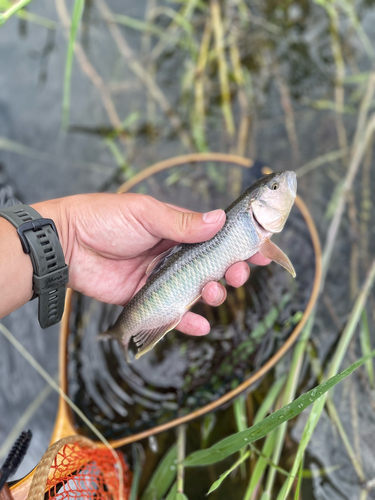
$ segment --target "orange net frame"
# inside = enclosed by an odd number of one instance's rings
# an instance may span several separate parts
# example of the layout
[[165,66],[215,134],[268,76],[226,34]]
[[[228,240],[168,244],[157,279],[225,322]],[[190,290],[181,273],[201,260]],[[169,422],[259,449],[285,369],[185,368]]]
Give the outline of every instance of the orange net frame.
[[[49,448],[36,468],[27,500],[41,500],[45,499],[63,500],[68,499],[109,500],[128,499],[130,494],[131,478],[131,473],[122,453],[118,451],[114,452],[104,447],[99,447],[89,439],[77,436],[62,439]],[[122,470],[120,470],[118,459],[120,462]]]

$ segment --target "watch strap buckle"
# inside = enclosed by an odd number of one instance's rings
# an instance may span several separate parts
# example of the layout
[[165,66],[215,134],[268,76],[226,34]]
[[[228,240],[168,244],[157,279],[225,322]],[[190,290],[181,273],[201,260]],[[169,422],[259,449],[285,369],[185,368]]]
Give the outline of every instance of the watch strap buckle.
[[25,254],[30,254],[30,247],[28,242],[24,234],[27,231],[31,230],[34,232],[41,230],[44,226],[49,225],[51,226],[58,239],[59,239],[58,233],[55,225],[53,219],[46,219],[42,218],[40,219],[32,220],[22,223],[17,229],[17,233],[21,241],[22,247]]

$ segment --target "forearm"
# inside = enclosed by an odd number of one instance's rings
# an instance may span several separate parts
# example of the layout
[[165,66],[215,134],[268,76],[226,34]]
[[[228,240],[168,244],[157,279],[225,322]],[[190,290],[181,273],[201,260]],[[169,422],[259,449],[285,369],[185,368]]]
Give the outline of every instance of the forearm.
[[[0,217],[0,319],[30,300],[33,294],[32,287],[33,269],[29,254],[24,254],[19,237],[14,226],[4,218]],[[32,205],[34,209],[38,211],[42,217],[51,219],[55,222],[58,232],[65,234],[64,225],[62,222],[62,204],[60,200],[53,200]]]
[[0,317],[2,318],[31,299],[32,295],[32,279],[33,271],[30,257],[23,252],[20,240],[17,234],[15,227],[5,219],[0,217],[0,288],[1,292],[0,299]]

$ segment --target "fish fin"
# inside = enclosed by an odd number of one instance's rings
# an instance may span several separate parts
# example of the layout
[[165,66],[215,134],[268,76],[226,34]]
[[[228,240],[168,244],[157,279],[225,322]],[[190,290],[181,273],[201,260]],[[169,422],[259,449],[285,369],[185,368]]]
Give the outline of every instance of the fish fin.
[[172,256],[182,248],[182,245],[177,245],[163,252],[153,259],[149,265],[146,270],[146,275],[148,275],[147,282],[159,271],[164,267]]
[[183,316],[181,316],[176,320],[174,320],[167,324],[157,328],[149,330],[143,330],[139,332],[133,337],[136,344],[138,348],[138,351],[135,357],[137,359],[144,354],[151,350],[155,345],[159,341],[164,337],[164,335],[176,327],[180,322]]
[[124,335],[121,327],[115,323],[112,327],[108,328],[106,331],[101,333],[96,336],[96,341],[102,341],[107,339],[112,340],[116,340],[120,343],[124,350],[127,363],[131,363],[129,355],[128,346],[130,339],[126,338],[126,336],[124,340]]
[[289,271],[291,275],[295,278],[296,277],[296,273],[292,263],[285,253],[275,244],[270,240],[266,239],[264,243],[259,248],[258,252],[265,257],[270,259]]
[[146,275],[150,275],[160,262],[171,250],[172,249],[168,249],[155,257],[148,266],[146,270]]
[[190,309],[201,297],[201,294],[197,295],[186,307],[186,310]]
[[97,336],[96,334],[95,340],[99,341],[108,340],[116,338],[118,341],[117,337],[116,337],[107,330],[107,331],[100,333]]

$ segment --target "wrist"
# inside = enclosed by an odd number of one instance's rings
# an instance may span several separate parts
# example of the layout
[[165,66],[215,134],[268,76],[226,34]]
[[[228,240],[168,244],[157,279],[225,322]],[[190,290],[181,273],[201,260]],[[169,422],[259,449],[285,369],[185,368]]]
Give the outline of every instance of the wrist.
[[59,239],[65,257],[65,261],[69,266],[69,221],[67,213],[66,198],[61,198],[37,203],[30,205],[33,208],[44,218],[52,219],[55,224],[58,233]]

